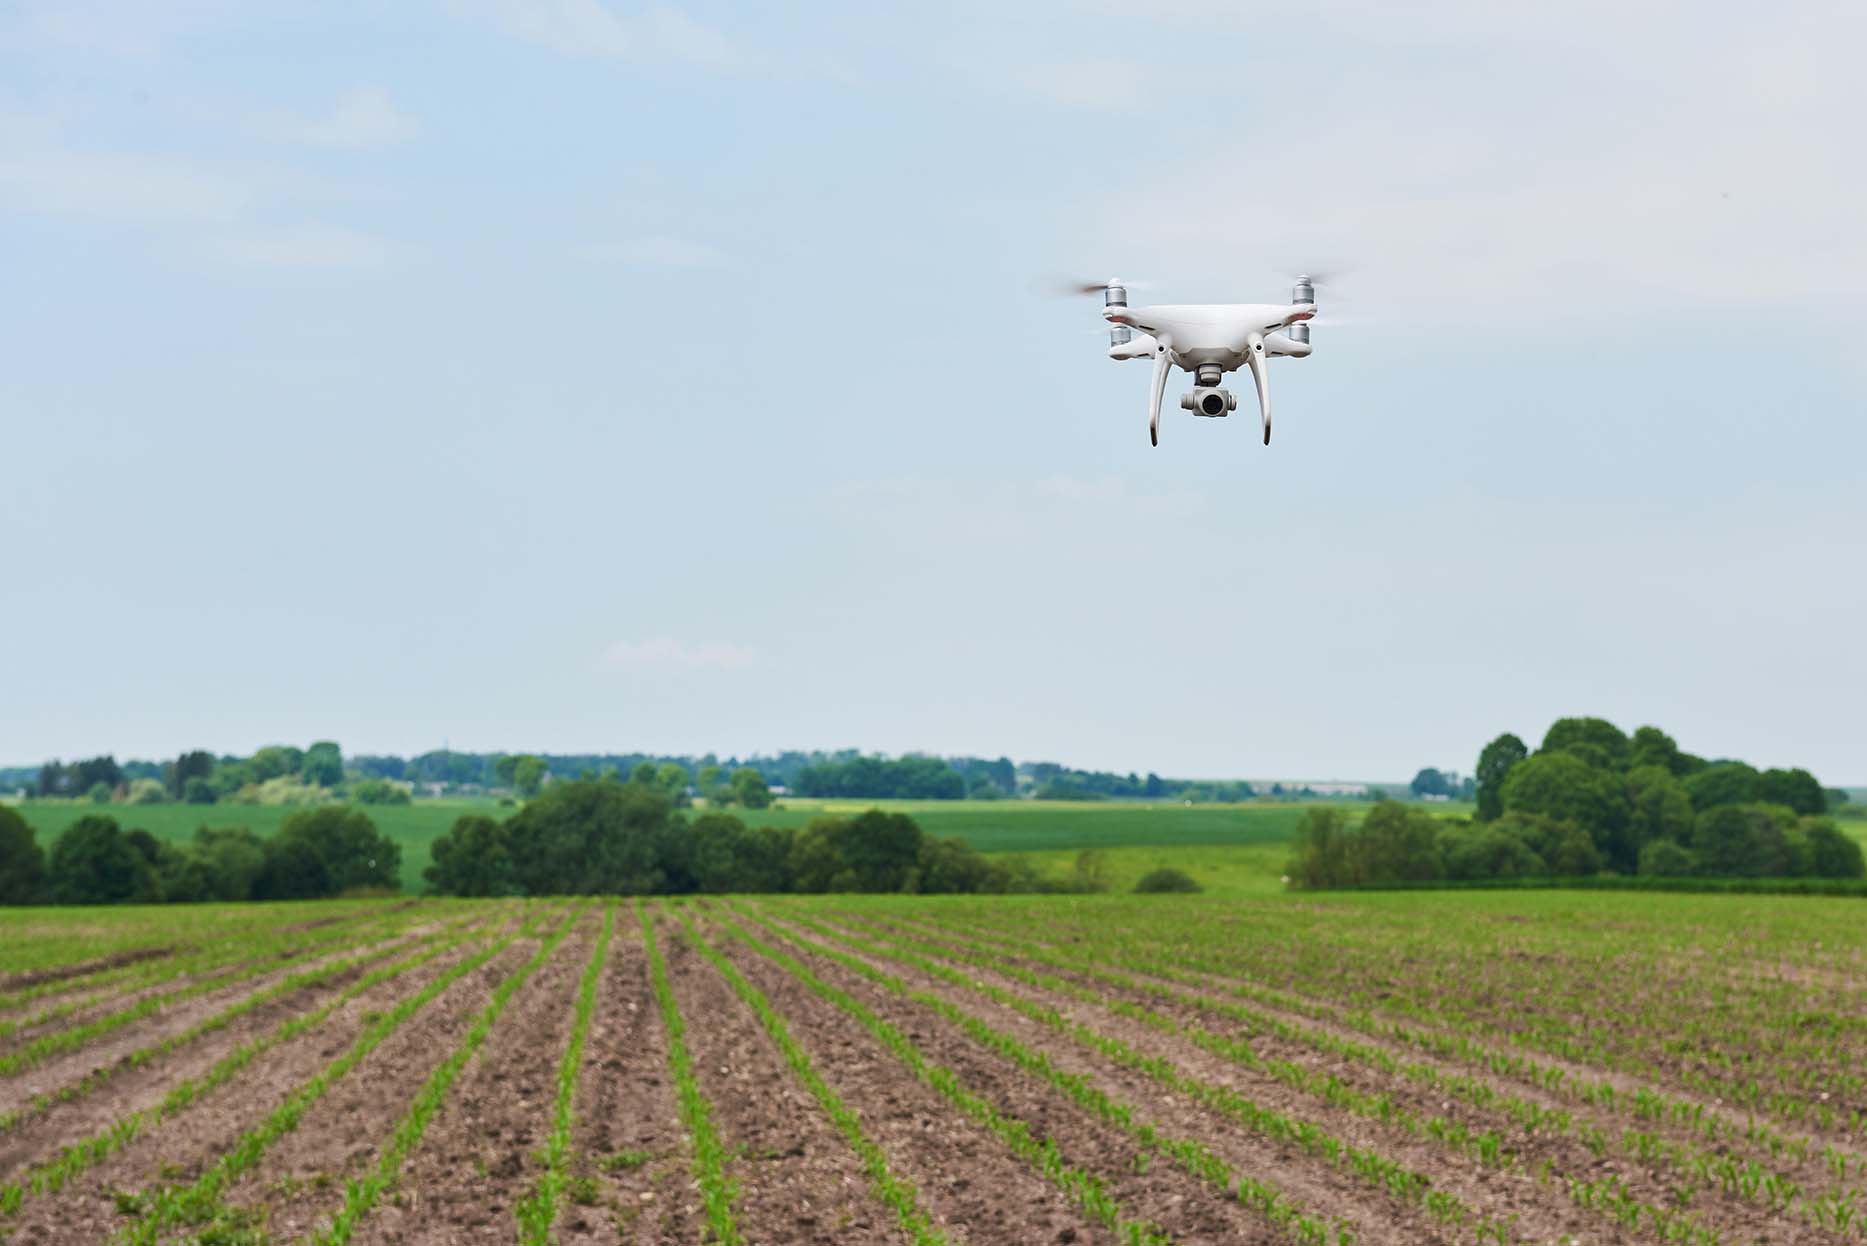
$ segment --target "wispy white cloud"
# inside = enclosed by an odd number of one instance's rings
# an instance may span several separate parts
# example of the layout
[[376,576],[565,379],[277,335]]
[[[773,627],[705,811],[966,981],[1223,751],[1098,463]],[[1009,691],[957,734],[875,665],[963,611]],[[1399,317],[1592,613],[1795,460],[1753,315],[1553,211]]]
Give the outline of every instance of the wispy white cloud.
[[508,35],[565,55],[596,59],[671,59],[714,68],[729,68],[741,62],[742,56],[720,32],[670,8],[657,6],[638,13],[621,13],[598,0],[455,0],[453,7],[458,15],[487,22]]
[[422,130],[421,120],[401,109],[384,87],[364,84],[344,94],[326,114],[309,117],[274,116],[264,119],[259,126],[261,132],[277,139],[330,150],[353,151],[375,150],[400,145],[418,137]]
[[657,235],[598,243],[582,248],[584,258],[636,268],[652,269],[673,268],[708,268],[723,265],[727,258],[721,250],[708,244],[675,237]]
[[225,222],[239,218],[249,207],[253,198],[251,188],[239,179],[183,161],[133,153],[79,151],[47,143],[0,152],[0,206],[34,213],[130,224]]
[[635,670],[656,670],[745,669],[755,664],[758,654],[750,647],[724,642],[700,642],[683,640],[663,635],[639,640],[619,639],[606,649],[599,660],[599,668],[610,671]]

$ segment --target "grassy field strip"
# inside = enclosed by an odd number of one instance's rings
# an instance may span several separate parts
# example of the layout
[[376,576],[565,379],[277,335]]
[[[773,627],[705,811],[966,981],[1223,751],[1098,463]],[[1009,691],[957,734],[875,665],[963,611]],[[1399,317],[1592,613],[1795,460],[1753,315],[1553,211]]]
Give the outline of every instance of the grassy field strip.
[[[174,956],[138,963],[113,972],[114,980],[75,998],[57,1001],[28,1016],[0,1021],[0,1041],[19,1030],[56,1021],[82,1010],[174,978],[202,971],[213,973],[234,969],[252,957],[253,942],[248,938],[183,956]],[[413,924],[418,916],[412,912],[398,920],[397,909],[380,909],[361,916],[354,922],[344,922],[322,930],[312,945],[327,946],[354,938],[354,933],[384,923],[397,927]],[[70,982],[49,985],[66,988],[69,994]],[[78,989],[82,991],[99,984],[91,983]],[[276,941],[277,935],[266,935]]]
[[[1779,1202],[1799,1196],[1786,1174],[1772,1173],[1754,1159],[1739,1159],[1711,1148],[1748,1149],[1779,1164],[1784,1154],[1801,1163],[1819,1163],[1835,1184],[1829,1191],[1808,1201],[1810,1217],[1825,1227],[1848,1222],[1854,1201],[1866,1202],[1867,1155],[1803,1136],[1788,1135],[1753,1117],[1743,1121],[1700,1102],[1681,1099],[1649,1085],[1627,1089],[1548,1066],[1522,1054],[1501,1052],[1463,1035],[1441,1033],[1243,981],[1230,974],[1211,971],[1188,972],[1157,957],[1093,941],[1071,948],[1024,939],[994,928],[980,937],[989,946],[1023,946],[1031,957],[1082,972],[1101,974],[1113,963],[1146,975],[1210,990],[1216,983],[1231,996],[1418,1050],[1444,1060],[1481,1069],[1497,1077],[1529,1083],[1547,1094],[1630,1119],[1635,1125],[1667,1122],[1702,1140],[1689,1150],[1666,1142],[1646,1128],[1625,1129],[1620,1144],[1634,1154],[1673,1159],[1669,1146],[1694,1180],[1764,1202]],[[1525,1117],[1549,1128],[1568,1127],[1568,1118],[1525,1104]],[[1612,1136],[1583,1124],[1576,1133],[1592,1149],[1607,1150]],[[1252,1014],[1268,1024],[1286,1024],[1261,1014]],[[1482,1099],[1484,1082],[1469,1092]],[[1287,1027],[1299,1039],[1310,1031]]]
[[684,1040],[685,1026],[666,971],[665,962],[656,943],[653,921],[646,906],[639,897],[635,902],[651,972],[653,988],[667,1035],[669,1068],[674,1080],[680,1117],[692,1142],[692,1170],[700,1188],[709,1226],[721,1246],[737,1246],[744,1241],[731,1206],[738,1190],[724,1175],[726,1153],[713,1124],[711,1106],[700,1087]]
[[168,1006],[285,968],[330,950],[335,945],[341,948],[362,941],[364,930],[355,929],[291,948],[283,954],[275,953],[275,948],[297,942],[290,937],[279,937],[254,957],[249,946],[247,961],[220,973],[166,992],[150,995],[125,1008],[72,1027],[41,1036],[0,1057],[0,1076],[11,1076],[35,1067],[51,1056],[72,1052],[97,1039],[164,1010]]
[[861,1161],[877,1197],[894,1212],[897,1221],[917,1246],[945,1246],[948,1240],[920,1208],[913,1185],[893,1172],[882,1149],[870,1140],[863,1131],[859,1117],[825,1081],[768,998],[697,932],[689,918],[683,913],[683,927],[694,949],[720,973],[734,992],[752,1010],[797,1077],[805,1085]]
[[[213,938],[200,943],[187,942],[188,930],[181,930],[181,942],[175,942],[174,908],[162,910],[170,922],[163,930],[163,940],[177,949],[178,954],[142,960],[126,965],[106,966],[89,973],[42,983],[0,994],[0,1013],[9,1012],[45,996],[132,983],[137,986],[158,982],[192,969],[226,963],[250,954],[252,936],[257,933],[270,938],[276,931],[276,919],[265,916],[228,928],[216,929]],[[330,930],[381,919],[410,906],[398,904],[360,908],[330,924]]]
[[206,1225],[225,1209],[219,1196],[240,1176],[254,1167],[275,1142],[297,1127],[305,1112],[402,1024],[455,983],[489,962],[519,939],[530,936],[547,915],[543,910],[532,915],[518,931],[495,939],[491,945],[457,962],[425,987],[370,1023],[345,1053],[289,1095],[262,1124],[242,1136],[190,1187],[162,1187],[143,1198],[147,1209],[140,1220],[121,1231],[115,1241],[143,1246],[154,1246],[165,1230],[177,1225]]
[[[1292,1024],[1278,1017],[1212,997],[1107,969],[1101,960],[1078,963],[1003,935],[991,944],[951,933],[946,936],[971,948],[966,953],[912,939],[915,945],[1131,1015],[1159,1029],[1174,1031],[1218,1054],[1246,1062],[1255,1058],[1243,1044],[1175,1023],[1134,1006],[1107,1001],[1087,987],[1006,964],[1007,955],[1055,965],[1120,987],[1235,1020],[1252,1032],[1267,1033],[1390,1075],[1401,1076],[1487,1112],[1502,1114],[1524,1131],[1575,1137],[1598,1158],[1612,1152],[1655,1173],[1670,1172],[1688,1199],[1698,1188],[1721,1189],[1725,1194],[1798,1215],[1820,1228],[1843,1232],[1853,1218],[1849,1211],[1863,1194],[1843,1183],[1819,1191],[1805,1190],[1794,1177],[1701,1145],[1675,1143],[1649,1130],[1625,1129],[1619,1136],[1507,1093],[1480,1079],[1446,1074],[1429,1065],[1401,1061],[1385,1050]],[[1564,1176],[1573,1197],[1586,1206],[1628,1208],[1623,1190]],[[1469,1137],[1428,1120],[1425,1132],[1449,1144],[1465,1144],[1483,1162],[1497,1162],[1489,1136]],[[1315,1073],[1288,1078],[1281,1062],[1261,1062],[1265,1071],[1294,1085],[1317,1081]],[[1380,1097],[1360,1096],[1367,1103],[1343,1103],[1359,1113],[1380,1115]],[[1846,1174],[1848,1160],[1835,1152],[1828,1175]],[[863,923],[901,932],[905,926],[866,918]],[[1328,1078],[1315,1091],[1335,1100]],[[1651,1218],[1672,1218],[1672,1210],[1650,1212]],[[1538,1171],[1546,1180],[1553,1170]]]
[[[994,986],[906,950],[884,951],[871,940],[829,929],[809,918],[790,912],[787,919],[824,937],[838,940],[867,955],[907,963],[940,980],[994,1000],[1126,1068],[1143,1072],[1170,1089],[1266,1137],[1302,1148],[1402,1202],[1418,1205],[1443,1224],[1470,1230],[1478,1241],[1512,1241],[1509,1225],[1482,1214],[1454,1194],[1437,1188],[1429,1177],[1372,1151],[1351,1146],[1311,1122],[1295,1120],[1254,1102],[1238,1092],[1194,1078],[1169,1061],[1140,1053],[1124,1042],[1062,1015],[1053,1007]],[[947,1000],[913,987],[845,950],[786,931],[787,937],[948,1018],[987,1045],[1012,1053],[1005,1043],[1014,1041]],[[1206,1177],[1225,1165],[1193,1143],[1167,1151],[1197,1176]],[[1060,1078],[1039,1052],[1033,1071]]]
[[477,920],[470,915],[454,919],[432,935],[419,938],[412,944],[384,942],[353,957],[296,974],[249,995],[182,1032],[147,1045],[56,1090],[35,1095],[26,1105],[0,1116],[0,1135],[9,1132],[56,1104],[71,1101],[99,1088],[114,1076],[152,1062],[224,1028],[242,1016],[277,999],[330,982],[371,963],[405,953],[411,948],[444,936],[449,930]]
[[[394,1184],[459,1075],[484,1042],[516,993],[551,957],[583,917],[587,906],[579,906],[561,927],[546,937],[533,957],[501,981],[462,1039],[432,1073],[397,1126],[372,1173],[362,1179],[348,1182],[346,1200],[327,1227],[310,1235],[308,1240],[318,1246],[347,1246],[355,1229],[389,1187]],[[610,921],[606,911],[603,935],[609,933]]]
[[559,1064],[553,1128],[542,1157],[544,1170],[530,1195],[515,1206],[520,1241],[528,1246],[545,1246],[551,1239],[551,1229],[560,1211],[563,1194],[568,1183],[571,1132],[574,1122],[574,1101],[582,1069],[584,1047],[596,1005],[597,994],[613,934],[616,904],[613,900],[605,906],[601,932],[580,981],[572,1028]]
[[393,979],[481,936],[469,928],[401,961],[371,972],[312,1013],[290,1019],[266,1034],[239,1047],[220,1060],[204,1076],[177,1084],[156,1107],[126,1114],[104,1130],[78,1144],[63,1149],[57,1157],[31,1169],[11,1185],[0,1187],[0,1217],[15,1213],[26,1197],[57,1192],[76,1176],[115,1153],[153,1127],[186,1111],[211,1091],[231,1079],[260,1054],[317,1026],[349,1001],[380,984]]
[[[1071,981],[1006,963],[1001,954],[966,953],[921,939],[885,938],[870,946],[902,949],[888,954],[925,968],[924,953],[952,960],[1108,1010],[1187,1041],[1211,1053],[1348,1112],[1400,1128],[1488,1166],[1513,1167],[1517,1158],[1503,1149],[1503,1138],[1493,1130],[1476,1135],[1459,1123],[1435,1116],[1424,1117],[1395,1105],[1390,1097],[1353,1090],[1329,1074],[1283,1061],[1262,1059],[1245,1041],[1212,1032]],[[1593,1180],[1567,1175],[1546,1162],[1536,1175],[1546,1184],[1559,1179],[1576,1204],[1629,1229],[1645,1223],[1664,1241],[1709,1240],[1700,1222],[1676,1207],[1639,1199],[1616,1177]],[[1179,999],[1179,993],[1105,974],[1097,976],[1112,983]],[[929,970],[948,980],[971,981],[974,989],[991,990],[955,970]],[[1317,1036],[1326,1042],[1317,1048],[1350,1058],[1345,1045],[1338,1047],[1326,1036]],[[863,947],[860,938],[848,941]]]
[[[1234,996],[1314,1020],[1351,1029],[1377,1039],[1396,1042],[1451,1061],[1479,1067],[1495,1075],[1531,1083],[1546,1092],[1650,1121],[1666,1120],[1695,1131],[1711,1143],[1748,1143],[1777,1158],[1786,1153],[1801,1161],[1818,1159],[1843,1180],[1849,1170],[1867,1174],[1867,1156],[1805,1136],[1784,1133],[1752,1116],[1746,1119],[1699,1101],[1680,1098],[1649,1083],[1628,1089],[1540,1063],[1532,1057],[1498,1050],[1463,1034],[1408,1024],[1395,1018],[1269,987],[1242,978],[1234,967],[1203,957],[1178,944],[1161,943],[1136,932],[1119,948],[1104,945],[1097,935],[1085,934],[1086,943],[1071,947],[1048,941],[1033,944],[1076,965],[1117,963],[1133,970],[1205,989],[1219,988]],[[970,927],[986,939],[1019,937],[994,927]]]
[[[1001,1114],[989,1101],[967,1089],[952,1069],[929,1061],[899,1028],[879,1017],[854,997],[817,976],[799,960],[759,939],[724,913],[714,913],[729,936],[789,972],[813,992],[856,1020],[921,1081],[968,1117],[998,1137],[1016,1156],[1028,1163],[1087,1214],[1116,1234],[1128,1246],[1171,1246],[1172,1241],[1157,1225],[1128,1217],[1097,1175],[1067,1163],[1052,1138],[1037,1139],[1022,1120]],[[1324,1242],[1321,1236],[1304,1241]]]
[[[1399,1017],[1440,1030],[1496,1041],[1586,1067],[1604,1068],[1652,1083],[1670,1082],[1708,1100],[1803,1128],[1808,1120],[1825,1131],[1859,1133],[1867,1130],[1867,1111],[1855,1106],[1867,1077],[1856,1071],[1862,1060],[1844,1049],[1838,1054],[1816,1044],[1797,1046],[1809,1059],[1776,1059],[1774,1054],[1809,1022],[1818,1034],[1829,1014],[1784,1013],[1760,1002],[1752,1008],[1740,1031],[1751,1044],[1740,1059],[1678,1036],[1681,1029],[1703,1028],[1695,1018],[1715,1006],[1720,1038],[1729,1041],[1741,1028],[1729,1014],[1733,994],[1717,983],[1698,980],[1674,989],[1663,1008],[1649,999],[1633,1014],[1640,1027],[1616,1031],[1659,1047],[1680,1061],[1692,1056],[1723,1071],[1716,1075],[1685,1063],[1666,1068],[1647,1053],[1615,1047],[1600,1039],[1598,1023],[1578,1037],[1579,1017],[1612,1018],[1630,1010],[1628,996],[1606,1000],[1548,980],[1522,986],[1509,1000],[1504,1024],[1471,1014],[1457,1005],[1458,983],[1487,980],[1482,951],[1457,953],[1442,944],[1422,949],[1417,957],[1396,957],[1397,947],[1378,941],[1365,950],[1342,931],[1329,932],[1338,945],[1337,978],[1348,951],[1383,969],[1370,975],[1372,981],[1395,959],[1417,959],[1437,966],[1429,981],[1393,981],[1395,989],[1377,1002],[1384,1019]],[[1204,937],[1174,942],[1136,932],[1137,939],[1167,956],[1186,958],[1204,971],[1233,979],[1272,976],[1212,955],[1210,948],[1251,943],[1248,935],[1211,926]],[[1801,1095],[1766,1088],[1749,1072],[1767,1066],[1793,1069],[1806,1062]],[[1675,977],[1648,955],[1605,976],[1617,982]],[[1334,995],[1324,979],[1316,991],[1334,1008],[1368,1010],[1368,1003]],[[1545,943],[1552,958],[1574,957],[1568,944]],[[1101,932],[1092,926],[1072,926],[1093,942]],[[1301,981],[1306,970],[1288,965],[1282,975]]]
[[[142,905],[117,907],[0,908],[0,980],[9,980],[18,972],[55,976],[53,980],[30,985],[9,983],[8,991],[0,994],[0,1011],[9,1007],[23,994],[62,989],[139,963],[155,952],[185,951],[245,938],[257,930],[271,931],[280,924],[278,913],[242,912],[225,907]],[[307,914],[329,911],[335,904],[326,900],[301,906]],[[109,930],[109,936],[71,932]]]

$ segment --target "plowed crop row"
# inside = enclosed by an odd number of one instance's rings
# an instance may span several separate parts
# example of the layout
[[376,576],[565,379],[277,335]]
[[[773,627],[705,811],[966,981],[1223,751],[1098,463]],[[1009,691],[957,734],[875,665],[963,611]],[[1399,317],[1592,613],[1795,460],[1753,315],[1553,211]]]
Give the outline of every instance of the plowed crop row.
[[751,1243],[1296,1243],[1654,1243],[1699,1246],[1867,1241],[1867,1139],[1852,1061],[1867,1055],[1867,992],[1859,983],[1867,926],[1847,901],[1532,894],[1209,903],[1197,900],[799,897],[671,902],[583,900],[324,905],[312,925],[288,907],[190,916],[175,935],[138,917],[88,912],[81,942],[13,953],[36,977],[17,980],[0,1048],[0,1243],[168,1243]]

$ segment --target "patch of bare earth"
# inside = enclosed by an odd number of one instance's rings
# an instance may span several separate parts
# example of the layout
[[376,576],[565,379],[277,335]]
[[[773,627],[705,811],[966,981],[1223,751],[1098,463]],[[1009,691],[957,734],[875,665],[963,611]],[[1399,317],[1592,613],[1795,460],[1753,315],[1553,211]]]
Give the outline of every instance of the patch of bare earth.
[[[117,1207],[116,1194],[194,1180],[245,1133],[261,1124],[292,1092],[349,1049],[371,1020],[417,993],[477,949],[467,945],[358,994],[312,1029],[261,1054],[247,1067],[182,1112],[83,1173],[58,1193],[28,1199],[12,1226],[8,1245],[103,1241],[126,1223]],[[116,1101],[114,1088],[94,1100],[102,1112]]]
[[1115,1237],[1015,1155],[987,1129],[964,1116],[902,1066],[894,1056],[854,1020],[810,990],[792,974],[735,942],[716,940],[744,976],[765,993],[824,1078],[861,1118],[865,1134],[886,1153],[892,1170],[915,1187],[921,1208],[957,1242],[988,1246],[999,1243],[1110,1243]]
[[[353,1240],[368,1246],[447,1246],[468,1242],[512,1242],[516,1236],[515,1205],[529,1194],[540,1172],[537,1158],[553,1128],[557,1068],[574,1019],[579,979],[593,945],[601,915],[593,911],[514,994],[474,1059],[464,1068],[397,1182],[363,1223]],[[429,1051],[430,1069],[444,1057],[447,1047]]]
[[573,1173],[591,1183],[593,1201],[567,1201],[555,1230],[564,1246],[636,1242],[686,1246],[701,1240],[705,1220],[697,1206],[690,1167],[691,1153],[681,1124],[667,1064],[667,1036],[656,1005],[648,960],[633,916],[620,911],[586,1042],[584,1064],[575,1101],[572,1139]]
[[346,1181],[363,1175],[373,1167],[380,1149],[437,1064],[453,1049],[499,982],[536,953],[541,933],[518,939],[493,958],[449,985],[442,993],[399,1026],[306,1112],[295,1129],[277,1142],[254,1169],[225,1193],[225,1203],[264,1211],[268,1231],[275,1240],[294,1241],[309,1234],[343,1203]]
[[[1129,1218],[1155,1222],[1177,1242],[1271,1242],[1283,1240],[1267,1221],[1236,1201],[1229,1192],[1200,1180],[1162,1156],[1144,1150],[1132,1137],[1080,1108],[1052,1086],[981,1043],[924,1005],[906,1000],[814,951],[800,954],[818,976],[839,987],[902,1030],[930,1060],[951,1067],[965,1087],[991,1102],[1001,1113],[1021,1119],[1037,1138],[1052,1138],[1066,1162],[1097,1175]],[[1239,1174],[1274,1178],[1292,1195],[1329,1217],[1340,1217],[1380,1229],[1373,1239],[1388,1242],[1436,1242],[1401,1210],[1371,1202],[1360,1190],[1319,1188],[1313,1192],[1341,1196],[1321,1199],[1245,1149],[1213,1144],[1212,1149],[1234,1163]],[[1000,1024],[995,1016],[991,1022],[1035,1050],[1044,1051],[1061,1071],[1085,1076],[1114,1099],[1130,1104],[1138,1120],[1152,1120],[1167,1133],[1190,1136],[1187,1105],[1162,1096],[1159,1088],[1121,1075],[1107,1076],[1058,1044],[1055,1036],[1026,1025]]]
[[725,1176],[739,1185],[734,1211],[748,1241],[763,1246],[828,1246],[832,1243],[903,1243],[906,1239],[892,1213],[873,1196],[857,1158],[811,1096],[793,1077],[781,1054],[749,1008],[733,994],[725,980],[694,951],[677,925],[664,921],[658,924],[670,981],[687,1027],[686,1039],[703,1093],[712,1105],[720,1139],[731,1155]]

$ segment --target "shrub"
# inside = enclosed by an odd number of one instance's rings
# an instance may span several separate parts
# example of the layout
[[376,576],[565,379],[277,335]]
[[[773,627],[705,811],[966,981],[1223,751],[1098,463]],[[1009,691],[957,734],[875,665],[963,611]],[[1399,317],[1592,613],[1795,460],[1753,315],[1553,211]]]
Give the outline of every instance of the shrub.
[[49,888],[53,902],[67,904],[123,903],[146,897],[151,884],[150,863],[111,817],[92,815],[78,819],[53,842],[48,871]]
[[335,804],[287,816],[276,835],[266,843],[266,862],[254,884],[256,898],[269,899],[313,898],[336,895],[354,888],[399,886],[400,846],[379,833],[366,813]]
[[1134,892],[1138,894],[1181,893],[1199,893],[1202,889],[1198,882],[1185,872],[1173,867],[1161,867],[1149,872],[1135,883]]
[[165,803],[168,798],[167,789],[160,780],[152,778],[137,778],[130,783],[125,803],[132,805],[145,805]]
[[19,905],[34,903],[41,899],[45,869],[44,852],[38,844],[32,827],[24,818],[10,807],[0,806],[0,904]]
[[407,785],[378,778],[369,778],[359,782],[351,789],[351,797],[356,803],[366,805],[407,805],[413,802]]
[[1641,876],[1669,878],[1681,878],[1690,876],[1696,872],[1696,862],[1689,851],[1673,840],[1661,839],[1647,843],[1640,851],[1638,870]]

